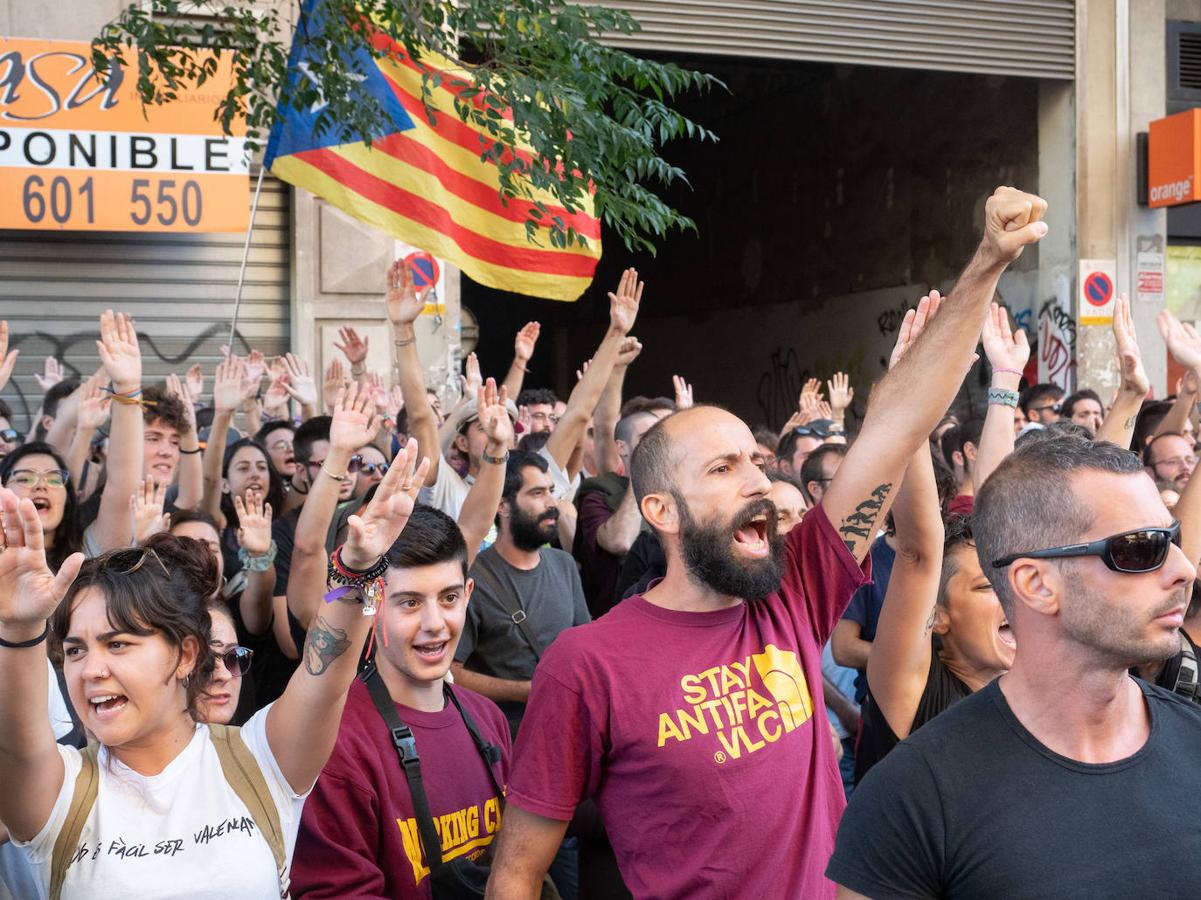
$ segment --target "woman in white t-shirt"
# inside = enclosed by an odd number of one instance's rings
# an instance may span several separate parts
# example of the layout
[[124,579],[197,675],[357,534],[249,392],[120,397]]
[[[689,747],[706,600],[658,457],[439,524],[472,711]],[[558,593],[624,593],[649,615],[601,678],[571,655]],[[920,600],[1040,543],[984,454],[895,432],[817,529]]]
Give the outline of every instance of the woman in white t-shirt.
[[[56,746],[48,720],[43,641],[51,627],[64,643],[67,690],[87,729],[100,743],[98,794],[69,858],[61,898],[272,898],[281,896],[281,881],[270,846],[225,777],[206,725],[196,723],[195,709],[212,672],[211,623],[206,601],[218,576],[210,555],[163,534],[147,547],[119,550],[87,563],[76,553],[54,575],[46,564],[41,524],[34,503],[0,488],[4,548],[0,552],[0,798],[0,817],[17,845],[24,847],[39,879],[39,898],[49,897],[53,848],[65,824],[83,758],[77,749]],[[314,617],[300,666],[280,699],[256,714],[239,732],[264,778],[276,807],[289,863],[304,799],[333,748],[345,698],[372,618],[363,614],[362,586],[351,586]],[[343,578],[373,569],[406,523],[428,462],[415,471],[416,442],[410,441],[337,552]],[[368,430],[373,416],[369,403],[338,412]]]

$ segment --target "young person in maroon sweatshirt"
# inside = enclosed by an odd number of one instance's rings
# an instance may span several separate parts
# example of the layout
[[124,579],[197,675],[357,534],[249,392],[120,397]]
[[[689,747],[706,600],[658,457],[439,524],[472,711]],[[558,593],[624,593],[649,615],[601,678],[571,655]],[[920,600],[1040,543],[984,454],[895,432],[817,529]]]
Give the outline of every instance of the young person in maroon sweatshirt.
[[[418,506],[388,555],[384,602],[380,608],[374,661],[402,720],[413,732],[426,794],[440,836],[443,860],[480,857],[495,838],[501,822],[502,802],[459,710],[446,698],[444,677],[450,668],[465,619],[472,583],[468,578],[468,549],[455,520],[432,507]],[[293,898],[431,898],[429,865],[422,848],[410,789],[389,732],[364,683],[357,679],[351,688],[335,748],[305,807],[292,870]],[[453,694],[477,725],[484,740],[501,749],[500,761],[492,767],[497,783],[507,782],[510,745],[509,725],[497,706],[482,696],[456,685]]]

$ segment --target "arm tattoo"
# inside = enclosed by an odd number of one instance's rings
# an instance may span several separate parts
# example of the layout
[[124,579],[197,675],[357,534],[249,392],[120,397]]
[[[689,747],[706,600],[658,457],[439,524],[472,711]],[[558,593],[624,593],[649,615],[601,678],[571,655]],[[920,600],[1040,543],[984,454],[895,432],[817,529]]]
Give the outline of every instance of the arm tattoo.
[[891,482],[876,486],[869,498],[859,503],[855,510],[845,518],[837,530],[842,536],[847,549],[853,553],[856,539],[869,540],[883,506],[892,487]]
[[1124,424],[1124,429],[1133,429],[1137,421],[1137,415],[1129,417]]
[[312,675],[321,676],[333,662],[349,648],[350,644],[346,631],[329,624],[321,615],[317,615],[306,637],[304,649],[304,661],[306,670]]
[[925,630],[924,634],[926,638],[930,637],[936,617],[937,603],[931,608],[931,612],[925,625]]

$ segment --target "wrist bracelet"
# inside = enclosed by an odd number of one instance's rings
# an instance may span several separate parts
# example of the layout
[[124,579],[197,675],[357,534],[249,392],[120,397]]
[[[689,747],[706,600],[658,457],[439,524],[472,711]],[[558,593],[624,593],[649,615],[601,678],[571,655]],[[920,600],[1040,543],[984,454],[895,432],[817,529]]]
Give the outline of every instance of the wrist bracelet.
[[394,347],[401,348],[413,344],[416,340],[416,336],[405,339],[399,340],[394,341]]
[[998,405],[1014,408],[1018,407],[1019,395],[1016,391],[1006,390],[995,388],[989,388],[987,395],[987,401],[989,405]]
[[1003,373],[1016,375],[1020,377],[1024,374],[1019,370],[1011,368],[994,367],[992,370],[994,374],[999,373]]
[[37,637],[25,641],[15,642],[5,640],[0,637],[0,647],[11,649],[21,649],[36,646],[47,639],[49,631],[49,624],[48,620],[42,633]]
[[491,456],[486,451],[483,452],[481,457],[483,461],[492,464],[502,465],[506,463],[509,458],[509,452],[507,451],[501,456]]
[[347,475],[338,476],[328,470],[323,462],[320,466],[320,471],[322,472],[335,481],[343,484],[346,481]]
[[365,374],[367,368],[364,366],[356,371],[353,365],[350,370],[351,375],[354,376]]
[[243,547],[239,547],[238,556],[244,570],[251,572],[261,572],[271,568],[277,555],[277,547],[276,542],[272,540],[268,549],[264,554],[256,556],[252,555]]
[[199,447],[191,450],[187,450],[180,448],[180,453],[186,455],[190,455],[197,454],[201,453],[203,448]]

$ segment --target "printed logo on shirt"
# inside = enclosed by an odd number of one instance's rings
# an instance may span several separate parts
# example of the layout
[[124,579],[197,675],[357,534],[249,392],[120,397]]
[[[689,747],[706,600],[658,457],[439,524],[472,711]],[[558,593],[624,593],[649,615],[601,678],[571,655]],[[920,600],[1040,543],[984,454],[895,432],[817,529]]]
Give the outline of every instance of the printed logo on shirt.
[[[434,823],[440,839],[442,858],[446,862],[464,855],[473,862],[479,858],[498,832],[501,820],[501,807],[499,798],[493,797],[481,804],[476,804],[435,818]],[[406,855],[412,866],[416,885],[420,884],[431,872],[423,857],[416,817],[396,820],[400,831]]]
[[807,681],[796,654],[768,644],[763,650],[742,660],[714,666],[698,673],[685,675],[680,680],[685,706],[659,715],[657,745],[661,748],[675,742],[684,743],[703,735],[714,744],[714,761],[720,764],[760,750],[801,726],[813,716],[813,702]]

